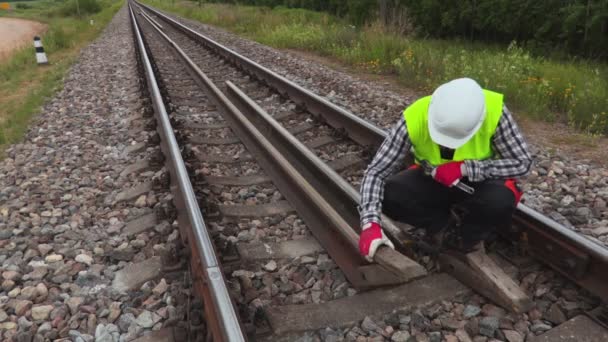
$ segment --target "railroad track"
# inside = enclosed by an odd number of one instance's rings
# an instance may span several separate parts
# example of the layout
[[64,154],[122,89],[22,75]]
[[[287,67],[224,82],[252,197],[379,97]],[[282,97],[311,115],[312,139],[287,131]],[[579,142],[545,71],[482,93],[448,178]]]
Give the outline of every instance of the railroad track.
[[[376,127],[188,28],[171,18],[149,7],[131,3],[134,30],[156,114],[167,165],[170,172],[183,241],[191,253],[194,282],[204,302],[209,335],[215,340],[245,340],[247,333],[276,341],[278,334],[288,339],[290,333],[351,324],[369,316],[378,316],[397,307],[410,308],[464,294],[470,291],[445,273],[427,275],[423,267],[405,256],[407,249],[403,243],[408,237],[387,219],[387,227],[403,253],[382,249],[374,263],[368,263],[359,256],[356,249],[358,218],[356,207],[359,199],[356,189],[370,156],[384,138],[384,132]],[[608,298],[608,277],[601,269],[607,269],[608,255],[605,249],[590,242],[521,204],[516,215],[517,234],[512,237],[519,247],[538,258],[600,298]],[[452,267],[452,274],[460,275],[461,268],[448,260],[443,266]],[[361,291],[399,283],[404,285],[365,292]],[[233,307],[228,295],[230,291],[237,305]],[[212,240],[220,253],[221,259],[215,253]],[[198,203],[203,207],[204,221]],[[603,314],[599,308],[596,319]]]

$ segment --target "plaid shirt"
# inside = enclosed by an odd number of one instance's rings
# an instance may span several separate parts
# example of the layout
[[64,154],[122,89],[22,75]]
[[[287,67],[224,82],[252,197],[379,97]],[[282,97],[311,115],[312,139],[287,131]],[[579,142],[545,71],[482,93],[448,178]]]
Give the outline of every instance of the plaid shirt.
[[[465,160],[466,176],[470,182],[480,182],[486,179],[500,179],[513,178],[526,175],[529,171],[532,163],[532,159],[525,141],[509,110],[505,106],[495,133],[493,137],[492,146],[497,158],[485,160]],[[367,169],[361,185],[361,203],[359,207],[361,226],[373,221],[379,223],[383,196],[385,179],[405,167],[405,160],[412,146],[404,119],[400,118],[396,125],[392,128]]]

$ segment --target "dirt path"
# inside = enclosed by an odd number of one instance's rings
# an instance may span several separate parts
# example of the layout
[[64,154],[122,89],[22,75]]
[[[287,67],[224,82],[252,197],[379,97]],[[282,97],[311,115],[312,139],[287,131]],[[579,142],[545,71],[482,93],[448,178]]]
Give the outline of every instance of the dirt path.
[[38,34],[43,33],[46,29],[46,25],[38,22],[23,19],[11,18],[0,18],[0,61],[7,58],[14,50],[28,44],[33,44],[33,37]]

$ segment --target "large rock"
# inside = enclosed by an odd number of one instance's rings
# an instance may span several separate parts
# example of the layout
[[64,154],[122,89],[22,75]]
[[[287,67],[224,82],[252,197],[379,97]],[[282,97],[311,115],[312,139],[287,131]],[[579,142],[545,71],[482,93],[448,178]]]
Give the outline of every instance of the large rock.
[[31,310],[32,318],[37,321],[47,320],[49,316],[54,307],[53,305],[42,305],[40,306],[33,306]]
[[545,316],[547,320],[556,325],[558,325],[566,321],[567,319],[565,315],[562,311],[557,303],[553,303],[550,307]]
[[95,330],[95,342],[118,342],[119,340],[120,334],[117,326],[113,324],[109,324],[105,325],[100,323]]
[[499,319],[496,317],[490,316],[482,318],[479,322],[479,330],[480,334],[481,334],[488,337],[493,337],[495,332],[499,327]]
[[33,303],[31,301],[27,300],[15,300],[13,308],[14,306],[15,314],[18,316],[23,316],[31,307]]
[[70,297],[66,302],[66,304],[70,310],[70,313],[73,315],[77,313],[79,309],[79,308],[84,302],[84,298],[82,297]]
[[464,318],[470,318],[476,316],[481,312],[481,308],[475,305],[466,305],[466,306],[463,311],[463,314]]
[[508,342],[524,342],[524,339],[520,333],[514,330],[503,330],[503,332]]
[[405,331],[396,331],[391,337],[391,341],[394,342],[407,342],[410,337],[410,336],[409,332]]

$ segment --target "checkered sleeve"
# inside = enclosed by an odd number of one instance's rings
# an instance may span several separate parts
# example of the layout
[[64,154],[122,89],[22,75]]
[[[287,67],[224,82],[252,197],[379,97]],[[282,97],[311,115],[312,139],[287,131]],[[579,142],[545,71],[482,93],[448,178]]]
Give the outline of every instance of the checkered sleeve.
[[501,179],[521,177],[527,174],[530,170],[532,163],[532,159],[526,143],[511,113],[505,105],[502,115],[495,133],[493,137],[493,148],[498,158],[480,161],[478,160],[469,160],[465,161],[466,170],[468,179],[473,182],[479,182],[488,179]]
[[411,147],[411,143],[404,120],[400,119],[392,128],[369,165],[363,178],[360,191],[361,195],[361,200],[359,208],[361,227],[370,222],[376,222],[380,223],[380,219],[385,179],[391,175],[400,167],[405,167],[405,161]]

